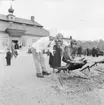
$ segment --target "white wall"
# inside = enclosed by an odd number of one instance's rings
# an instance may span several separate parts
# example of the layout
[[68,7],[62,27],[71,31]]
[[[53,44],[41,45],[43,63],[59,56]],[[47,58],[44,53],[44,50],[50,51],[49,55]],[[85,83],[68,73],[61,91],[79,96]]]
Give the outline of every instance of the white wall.
[[9,35],[8,34],[4,32],[0,32],[0,49],[4,49],[7,48],[10,42],[9,39]]
[[65,41],[69,43],[71,41],[68,39],[64,39]]
[[6,28],[10,26],[8,22],[2,21],[0,21],[0,31],[5,31]]
[[13,40],[19,40],[19,44],[22,45],[22,41],[24,40],[25,42],[25,46],[24,47],[28,48],[30,46],[41,37],[33,36],[29,36],[15,37],[10,37],[7,33],[3,32],[0,32],[0,49],[5,49],[10,45],[11,41],[11,40],[15,39]]
[[33,36],[22,36],[21,40],[24,40],[26,44],[25,47],[27,47],[27,48],[32,45],[35,41],[36,41],[41,37]]
[[[6,28],[10,27],[11,25],[11,24],[8,23],[10,22],[0,21],[0,43],[6,43],[8,45],[10,45],[10,41],[14,38],[10,38],[8,34],[6,33],[5,32]],[[19,42],[21,45],[23,40],[25,43],[25,47],[27,47],[27,48],[33,44],[34,42],[40,38],[39,36],[35,36],[34,34],[34,36],[29,35],[23,36],[19,39],[17,38],[15,39],[21,40]],[[22,25],[18,24],[14,24],[16,23],[12,24],[13,27],[16,28],[20,29],[23,28],[27,30],[30,32],[34,33],[35,34],[34,30],[36,30],[36,27],[29,26],[25,26],[23,27]],[[36,34],[37,32],[39,33],[41,32],[38,32],[40,30],[37,30]],[[3,48],[5,47],[4,45]],[[2,48],[2,44],[1,45]]]

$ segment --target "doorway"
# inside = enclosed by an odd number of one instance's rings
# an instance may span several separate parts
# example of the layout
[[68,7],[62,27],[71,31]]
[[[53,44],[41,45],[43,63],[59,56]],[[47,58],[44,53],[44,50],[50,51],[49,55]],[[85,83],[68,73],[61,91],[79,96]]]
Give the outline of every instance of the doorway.
[[14,47],[15,49],[19,49],[18,40],[11,40],[13,41],[11,42],[15,44]]

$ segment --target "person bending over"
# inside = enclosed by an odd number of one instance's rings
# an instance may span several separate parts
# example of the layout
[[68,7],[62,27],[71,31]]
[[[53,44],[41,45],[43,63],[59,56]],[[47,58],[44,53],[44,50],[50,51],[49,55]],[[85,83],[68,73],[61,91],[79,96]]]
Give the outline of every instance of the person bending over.
[[33,44],[31,47],[31,50],[33,57],[34,62],[36,70],[36,76],[40,78],[44,78],[44,75],[50,75],[50,73],[48,73],[45,65],[45,60],[43,55],[45,50],[47,50],[49,44],[53,41],[53,37],[51,36],[47,36],[49,37],[43,37],[38,40],[34,43]]

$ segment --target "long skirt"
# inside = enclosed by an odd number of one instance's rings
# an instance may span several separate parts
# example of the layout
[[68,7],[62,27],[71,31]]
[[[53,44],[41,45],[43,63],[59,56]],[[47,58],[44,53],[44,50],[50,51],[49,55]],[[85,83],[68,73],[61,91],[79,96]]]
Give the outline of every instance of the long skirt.
[[56,48],[54,55],[53,56],[50,52],[49,63],[50,67],[52,68],[56,68],[61,66],[61,49],[60,48]]

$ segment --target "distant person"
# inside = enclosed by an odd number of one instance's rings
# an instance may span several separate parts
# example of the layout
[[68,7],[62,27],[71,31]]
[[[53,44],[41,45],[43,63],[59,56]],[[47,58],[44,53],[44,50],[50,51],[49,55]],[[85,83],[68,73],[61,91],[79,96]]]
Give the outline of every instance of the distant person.
[[16,49],[20,48],[18,47],[18,43],[15,44],[15,49]]
[[26,53],[31,54],[32,53],[31,50],[31,46],[28,47],[28,52]]
[[20,50],[22,47],[22,45],[20,45],[19,48]]
[[14,57],[16,58],[18,55],[18,51],[16,50],[14,50]]
[[4,58],[6,58],[7,66],[10,66],[11,64],[12,52],[11,54],[10,49],[7,49],[6,57]]
[[12,41],[11,45],[11,49],[12,55],[13,58],[15,47],[15,45]]

